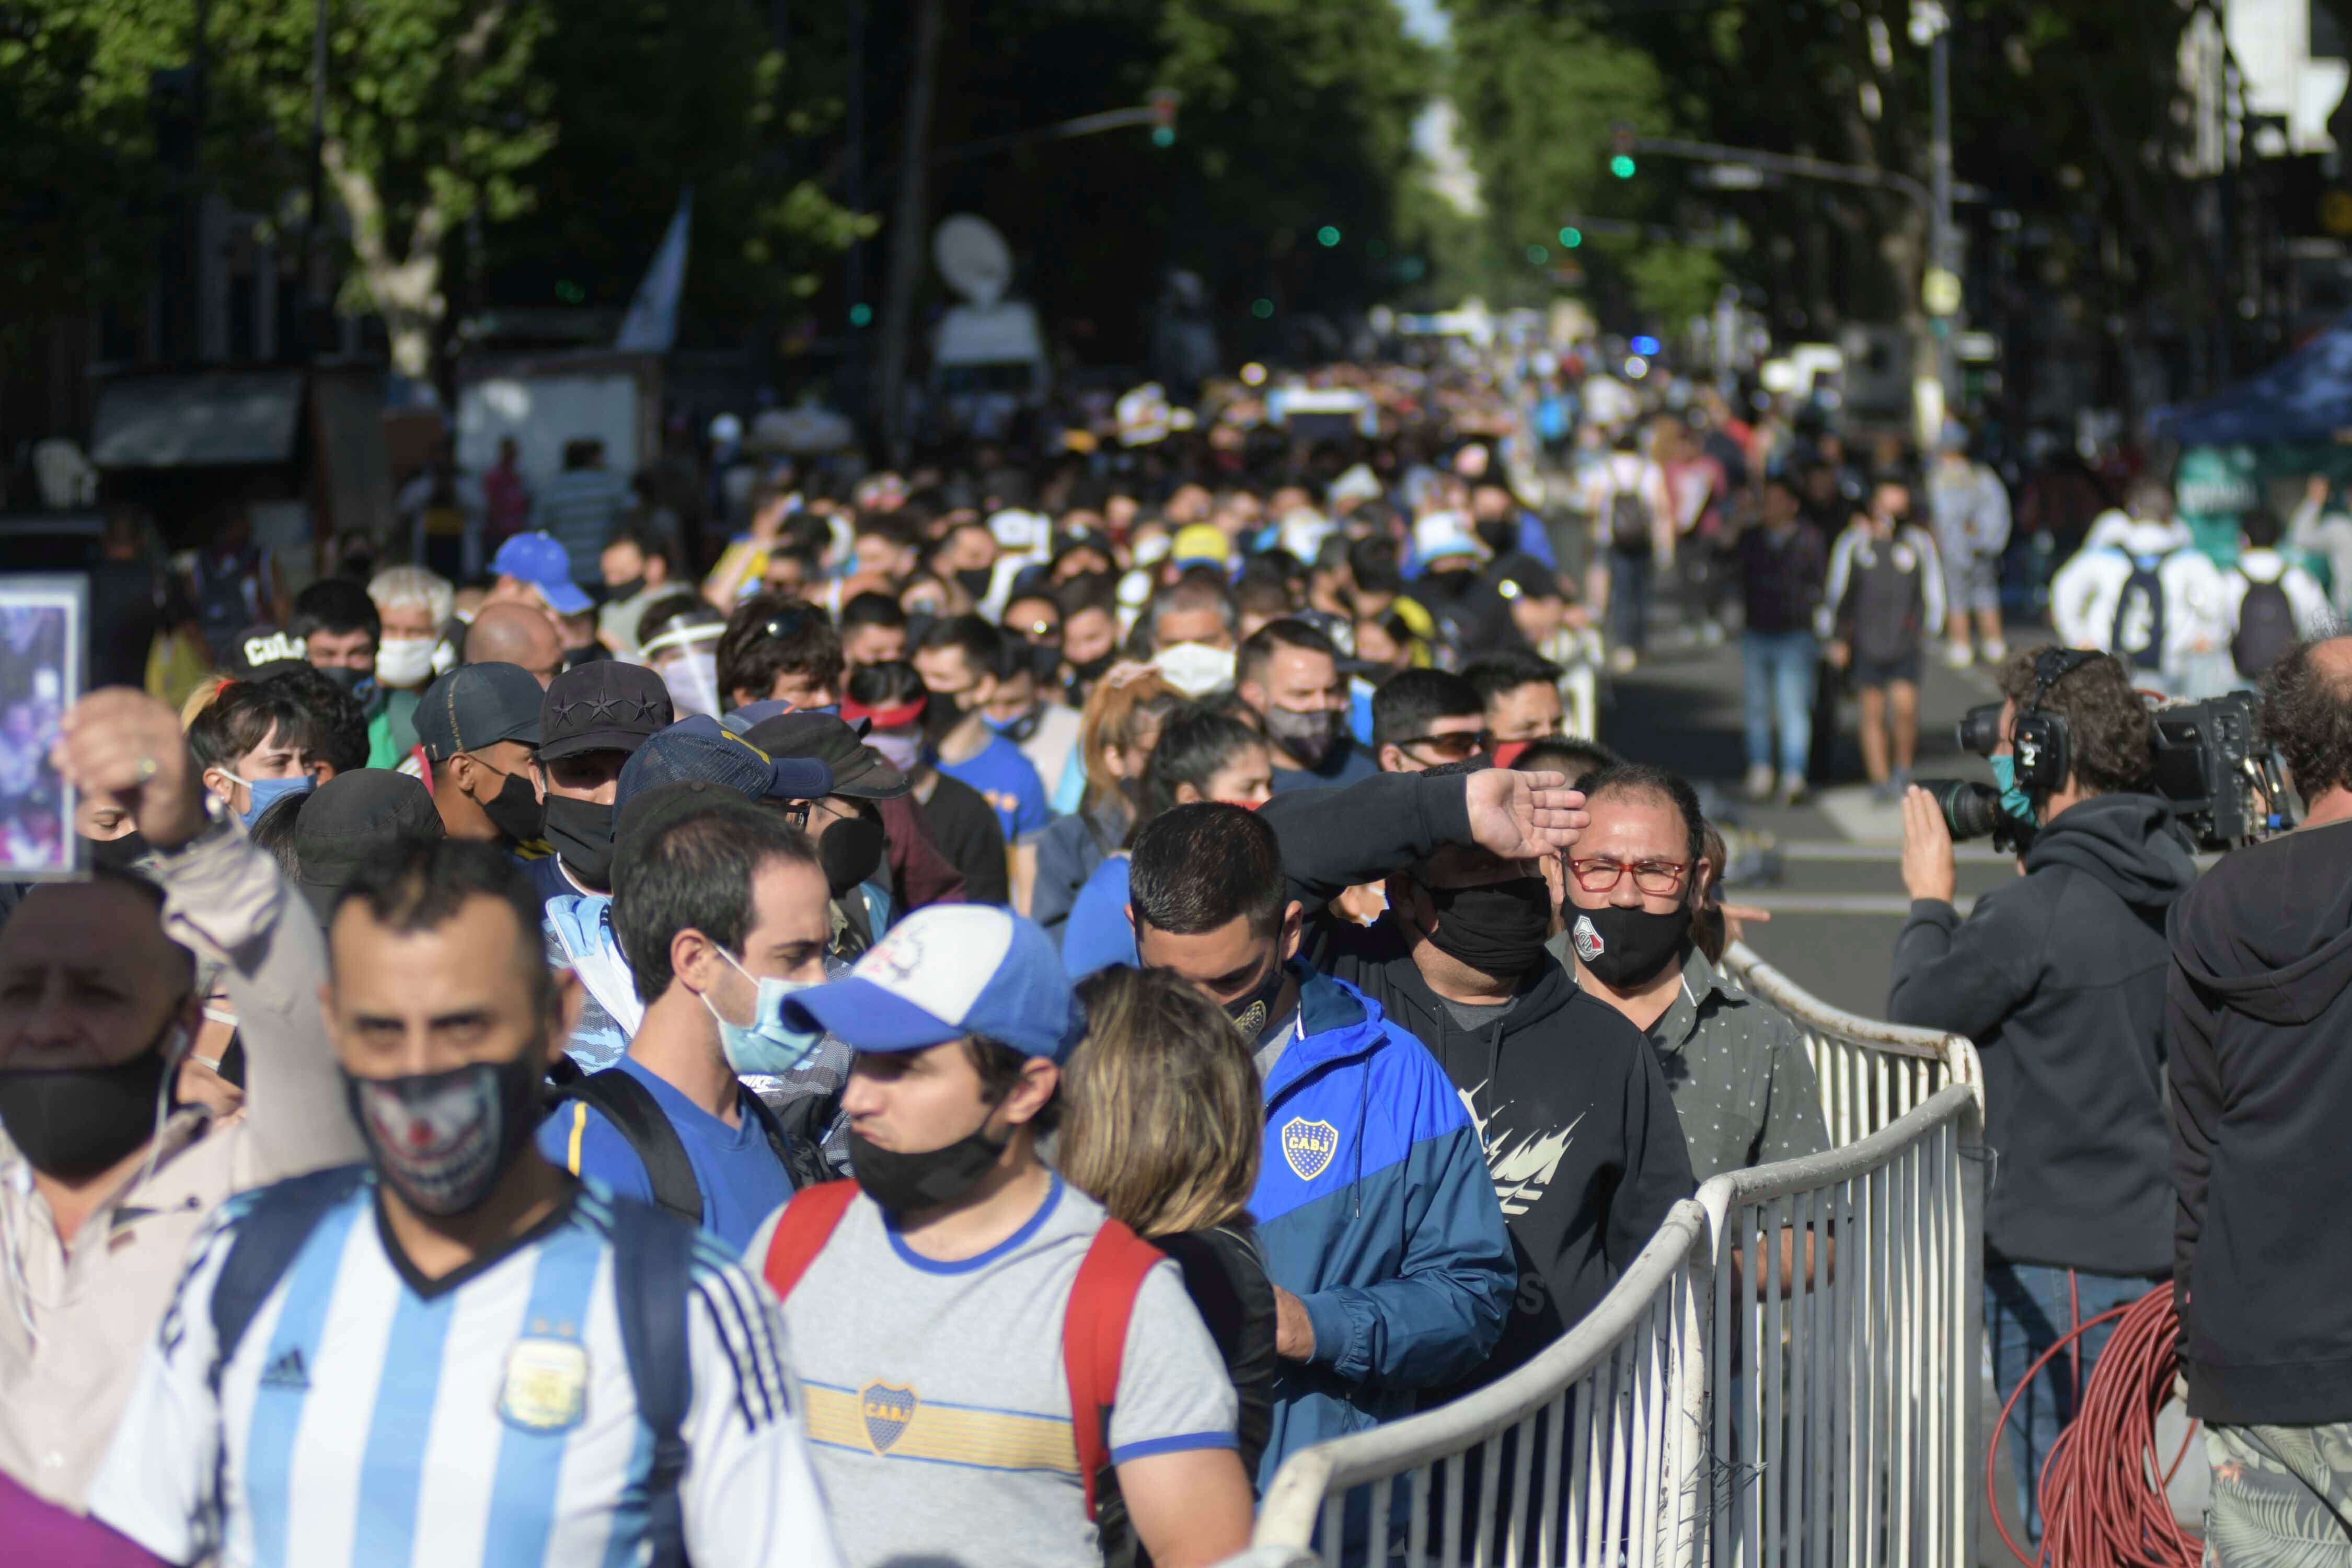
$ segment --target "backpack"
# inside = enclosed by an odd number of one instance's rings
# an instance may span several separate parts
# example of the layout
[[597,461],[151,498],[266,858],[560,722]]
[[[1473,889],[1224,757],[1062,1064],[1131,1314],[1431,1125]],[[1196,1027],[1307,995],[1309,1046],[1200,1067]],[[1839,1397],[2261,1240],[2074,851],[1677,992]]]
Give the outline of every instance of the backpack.
[[1637,473],[1632,488],[1616,488],[1617,472],[1612,467],[1611,473],[1612,488],[1608,505],[1609,547],[1623,552],[1647,552],[1652,547],[1653,517],[1651,506],[1640,492],[1641,476]]
[[[1108,1421],[1116,1398],[1128,1328],[1136,1299],[1148,1271],[1165,1256],[1108,1215],[1091,1244],[1071,1289],[1063,1323],[1063,1360],[1072,1414],[1072,1427],[1088,1521],[1096,1518],[1097,1479],[1108,1459]],[[859,1190],[855,1181],[838,1180],[801,1191],[787,1205],[777,1222],[761,1270],[779,1300],[785,1300],[825,1245]]]
[[2129,554],[2131,569],[2118,597],[2111,627],[2110,650],[2131,668],[2150,671],[2161,669],[2166,642],[2166,598],[2160,574],[2168,554]]
[[[628,1073],[617,1068],[607,1068],[559,1084],[555,1097],[556,1115],[564,1100],[581,1100],[603,1113],[645,1164],[656,1205],[698,1226],[702,1220],[702,1195],[681,1139],[650,1090]],[[795,1192],[833,1181],[833,1172],[824,1163],[813,1136],[793,1137],[758,1093],[747,1096],[770,1146],[784,1168]]]
[[[687,1307],[695,1228],[628,1199],[614,1200],[613,1275],[618,1321],[640,1419],[652,1436],[652,1457],[643,1492],[649,1547],[646,1568],[686,1568],[685,1540],[678,1485],[689,1456],[682,1430],[693,1392]],[[310,1173],[257,1191],[241,1220],[212,1289],[210,1310],[216,1346],[207,1384],[216,1397],[223,1373],[253,1321],[326,1213],[355,1192],[369,1167],[354,1164]]]
[[2299,636],[2290,598],[2280,580],[2264,582],[2249,579],[2229,648],[2238,675],[2250,680],[2260,676],[2294,647]]

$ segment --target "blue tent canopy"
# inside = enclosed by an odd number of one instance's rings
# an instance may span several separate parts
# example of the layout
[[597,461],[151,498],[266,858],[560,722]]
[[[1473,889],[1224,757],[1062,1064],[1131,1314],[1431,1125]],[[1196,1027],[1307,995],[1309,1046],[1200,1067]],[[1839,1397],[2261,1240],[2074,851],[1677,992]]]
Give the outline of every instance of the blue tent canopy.
[[2278,444],[2326,444],[2352,436],[2352,314],[2346,315],[2269,369],[2201,403],[2160,412],[2153,422],[2157,433],[2185,445]]

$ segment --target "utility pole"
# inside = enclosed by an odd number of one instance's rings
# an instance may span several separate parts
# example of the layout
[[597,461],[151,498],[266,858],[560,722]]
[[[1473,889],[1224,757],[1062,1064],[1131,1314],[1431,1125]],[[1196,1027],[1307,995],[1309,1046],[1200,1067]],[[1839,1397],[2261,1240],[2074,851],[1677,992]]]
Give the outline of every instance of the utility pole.
[[927,248],[928,174],[930,131],[943,14],[943,0],[918,0],[910,69],[898,166],[898,184],[892,218],[877,386],[877,421],[889,463],[904,463],[908,440],[904,381],[907,353],[912,334],[915,300]]
[[1941,387],[1944,416],[1949,418],[1961,399],[1954,342],[1963,300],[1957,230],[1953,219],[1954,193],[1949,80],[1951,21],[1940,0],[1914,0],[1911,30],[1916,42],[1924,32],[1928,47],[1931,98],[1930,157],[1930,228],[1928,263],[1923,283],[1923,301],[1931,318],[1938,384]]

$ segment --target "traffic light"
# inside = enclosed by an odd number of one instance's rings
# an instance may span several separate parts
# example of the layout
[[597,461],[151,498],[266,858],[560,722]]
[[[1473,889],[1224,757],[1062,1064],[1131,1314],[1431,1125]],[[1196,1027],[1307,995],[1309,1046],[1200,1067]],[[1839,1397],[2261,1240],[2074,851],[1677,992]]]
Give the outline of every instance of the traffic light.
[[1164,148],[1173,145],[1177,138],[1177,115],[1181,97],[1174,89],[1153,89],[1148,96],[1154,121],[1150,139],[1155,146]]
[[1633,154],[1636,136],[1630,126],[1621,124],[1612,127],[1612,155],[1609,162],[1610,172],[1617,179],[1630,179],[1634,176],[1637,167]]

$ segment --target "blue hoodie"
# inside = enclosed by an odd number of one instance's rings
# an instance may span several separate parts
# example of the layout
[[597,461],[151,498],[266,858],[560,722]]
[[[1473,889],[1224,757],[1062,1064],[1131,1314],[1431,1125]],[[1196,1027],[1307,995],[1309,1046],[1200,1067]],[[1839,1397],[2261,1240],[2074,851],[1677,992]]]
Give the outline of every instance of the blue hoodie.
[[1298,1031],[1266,1076],[1263,1165],[1251,1206],[1271,1281],[1300,1298],[1315,1331],[1312,1361],[1282,1363],[1276,1384],[1273,1431],[1258,1469],[1262,1489],[1291,1453],[1323,1439],[1365,1429],[1413,1409],[1416,1391],[1456,1381],[1481,1363],[1500,1334],[1517,1279],[1512,1249],[1475,1129],[1446,1073],[1426,1049],[1355,987],[1293,963],[1301,990]]

